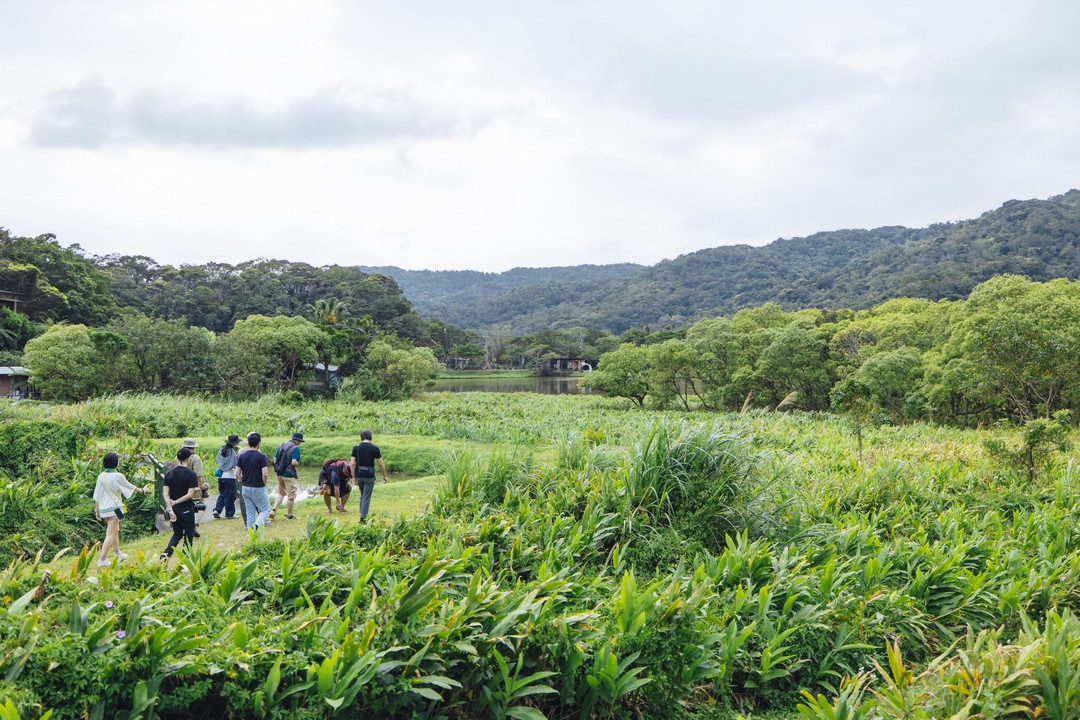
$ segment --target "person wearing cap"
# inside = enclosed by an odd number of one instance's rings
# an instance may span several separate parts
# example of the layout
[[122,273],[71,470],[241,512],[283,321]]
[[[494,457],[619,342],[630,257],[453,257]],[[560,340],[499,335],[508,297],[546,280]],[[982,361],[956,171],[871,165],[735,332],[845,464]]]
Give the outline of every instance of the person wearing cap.
[[299,432],[294,432],[291,439],[281,444],[275,454],[274,467],[278,483],[278,494],[274,506],[269,515],[271,519],[276,518],[276,513],[282,502],[287,500],[285,518],[293,521],[297,518],[293,513],[294,505],[297,493],[298,469],[300,458],[300,444],[304,441],[303,434]]
[[164,480],[164,499],[166,506],[166,518],[171,522],[173,533],[166,548],[160,556],[163,561],[167,561],[173,554],[175,546],[183,540],[185,547],[190,548],[195,536],[195,517],[194,496],[198,486],[197,476],[190,467],[191,460],[194,456],[190,447],[184,446],[177,452],[176,459],[178,464],[166,473]]
[[219,478],[218,483],[219,495],[213,511],[214,518],[220,518],[223,511],[226,519],[231,519],[235,516],[236,494],[236,471],[238,456],[236,447],[239,443],[239,435],[229,435],[225,443],[218,452],[215,461],[217,468],[215,475]]
[[103,471],[97,478],[93,495],[95,506],[95,515],[98,520],[105,520],[107,525],[105,539],[102,545],[98,567],[105,567],[109,565],[109,551],[113,549],[118,562],[122,562],[128,558],[120,549],[119,538],[119,522],[123,515],[123,499],[136,492],[145,494],[150,492],[150,486],[139,488],[130,483],[118,470],[119,458],[117,452],[108,452],[103,459]]

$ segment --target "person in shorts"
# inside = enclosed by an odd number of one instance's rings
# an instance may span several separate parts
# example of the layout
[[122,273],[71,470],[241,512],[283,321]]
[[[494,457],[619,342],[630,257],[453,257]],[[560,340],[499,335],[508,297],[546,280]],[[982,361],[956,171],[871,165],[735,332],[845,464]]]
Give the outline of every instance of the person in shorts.
[[[276,518],[276,513],[282,502],[286,501],[286,512],[285,519],[295,521],[296,517],[293,512],[295,500],[297,495],[298,469],[300,458],[300,444],[304,441],[303,434],[299,432],[294,432],[290,440],[281,444],[275,454],[275,472],[278,483],[278,493],[276,501],[269,515],[271,519]],[[280,456],[283,460],[280,466],[277,461]]]
[[95,515],[98,520],[105,520],[107,525],[105,539],[102,546],[98,567],[107,567],[110,561],[108,555],[110,550],[114,551],[118,562],[122,562],[128,558],[120,549],[119,538],[119,522],[123,515],[123,499],[136,492],[145,494],[150,492],[150,486],[139,488],[130,483],[118,470],[119,458],[117,452],[108,452],[103,459],[103,471],[97,478],[93,495],[95,506]]
[[387,472],[379,448],[372,443],[372,434],[370,430],[363,430],[360,435],[362,441],[353,448],[351,457],[352,473],[357,486],[361,490],[360,507],[360,522],[365,523],[368,514],[376,476],[375,471],[376,463],[381,471],[384,484],[388,482]]

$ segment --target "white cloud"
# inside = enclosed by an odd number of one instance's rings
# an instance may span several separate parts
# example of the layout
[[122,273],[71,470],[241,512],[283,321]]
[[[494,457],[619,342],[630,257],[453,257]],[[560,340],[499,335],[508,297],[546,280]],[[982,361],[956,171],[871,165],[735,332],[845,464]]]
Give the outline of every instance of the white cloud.
[[517,266],[634,261],[648,263],[717,244],[753,243],[840,227],[919,224],[973,216],[1008,199],[1054,195],[1076,186],[1080,139],[1075,120],[1080,101],[1080,47],[1072,38],[1080,6],[1053,0],[1020,5],[1005,2],[911,3],[886,7],[844,0],[814,3],[610,2],[509,4],[416,2],[375,6],[347,2],[115,3],[45,2],[0,4],[0,25],[15,29],[0,51],[0,161],[0,224],[21,235],[52,232],[91,251],[147,254],[163,262],[239,261],[261,256],[328,262],[497,270]]

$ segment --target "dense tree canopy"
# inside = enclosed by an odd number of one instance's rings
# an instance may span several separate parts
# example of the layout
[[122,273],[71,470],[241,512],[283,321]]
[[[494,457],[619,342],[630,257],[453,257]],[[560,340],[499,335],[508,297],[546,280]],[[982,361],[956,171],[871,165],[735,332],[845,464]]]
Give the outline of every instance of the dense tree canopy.
[[703,319],[688,329],[684,340],[671,339],[638,348],[628,344],[600,357],[598,372],[585,383],[610,394],[660,406],[737,410],[744,406],[775,408],[782,406],[864,413],[893,422],[922,418],[962,423],[1008,418],[1023,423],[1061,411],[1080,409],[1080,283],[1063,280],[1039,283],[1015,276],[1000,276],[978,286],[966,300],[956,302],[897,299],[860,312],[803,311],[787,314],[775,303],[741,311],[732,318]]

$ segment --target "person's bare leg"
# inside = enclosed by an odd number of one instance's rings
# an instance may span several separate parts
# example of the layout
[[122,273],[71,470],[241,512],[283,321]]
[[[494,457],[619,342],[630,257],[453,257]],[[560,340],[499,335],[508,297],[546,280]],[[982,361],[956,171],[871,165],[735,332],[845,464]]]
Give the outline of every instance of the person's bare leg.
[[101,561],[107,561],[110,550],[114,550],[119,551],[118,529],[119,519],[115,517],[106,518],[107,526],[106,536],[102,546]]

